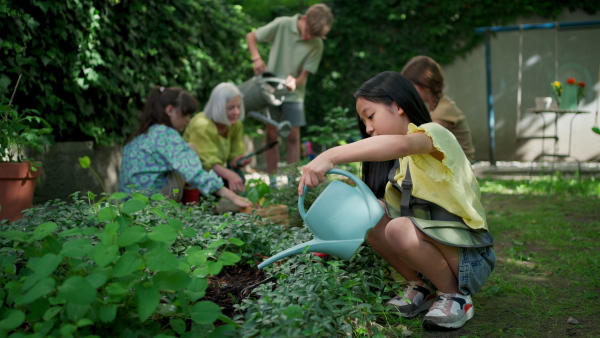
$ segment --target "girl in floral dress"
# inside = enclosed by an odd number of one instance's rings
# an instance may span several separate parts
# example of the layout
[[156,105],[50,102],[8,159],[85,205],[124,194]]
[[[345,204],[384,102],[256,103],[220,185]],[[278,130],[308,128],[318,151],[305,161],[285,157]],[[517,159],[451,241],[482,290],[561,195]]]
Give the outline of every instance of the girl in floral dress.
[[[181,200],[184,185],[186,181],[205,195],[215,194],[228,199],[239,207],[247,207],[252,205],[247,199],[236,194],[223,185],[223,180],[213,172],[204,170],[201,162],[195,151],[184,141],[180,134],[189,123],[191,115],[195,113],[199,105],[198,101],[186,91],[177,87],[165,87],[155,86],[149,93],[140,121],[140,126],[123,149],[121,169],[119,175],[119,191],[126,192],[137,191],[149,196],[153,194],[160,193],[177,201]],[[179,189],[176,194],[173,189]]]

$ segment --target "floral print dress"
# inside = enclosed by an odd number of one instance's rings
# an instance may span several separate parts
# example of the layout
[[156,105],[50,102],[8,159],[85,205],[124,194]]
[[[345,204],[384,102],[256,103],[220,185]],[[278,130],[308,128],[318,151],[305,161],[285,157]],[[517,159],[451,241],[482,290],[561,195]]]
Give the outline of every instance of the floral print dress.
[[147,132],[137,137],[124,146],[121,168],[119,175],[119,191],[129,193],[133,191],[137,191],[147,195],[157,194],[167,183],[169,175],[174,172],[180,174],[188,184],[200,190],[201,194],[208,195],[223,187],[223,181],[213,170],[207,171],[203,169],[202,164],[198,156],[187,144],[176,130],[170,127],[156,124],[150,127]]

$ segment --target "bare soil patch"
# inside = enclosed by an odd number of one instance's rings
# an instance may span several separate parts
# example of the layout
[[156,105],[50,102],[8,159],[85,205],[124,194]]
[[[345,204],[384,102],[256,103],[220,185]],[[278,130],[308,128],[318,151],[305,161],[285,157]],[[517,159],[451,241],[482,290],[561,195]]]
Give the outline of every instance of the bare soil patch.
[[213,276],[208,279],[209,283],[204,300],[212,301],[221,307],[223,314],[231,318],[237,314],[234,305],[239,303],[242,299],[248,296],[253,287],[260,285],[267,278],[264,271],[247,265],[235,266],[225,266],[217,276]]

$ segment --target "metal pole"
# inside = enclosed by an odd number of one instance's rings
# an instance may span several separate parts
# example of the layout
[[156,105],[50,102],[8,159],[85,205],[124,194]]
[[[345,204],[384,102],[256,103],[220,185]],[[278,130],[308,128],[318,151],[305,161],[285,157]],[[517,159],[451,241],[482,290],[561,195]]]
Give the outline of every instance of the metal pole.
[[474,30],[478,34],[483,34],[487,32],[493,32],[514,31],[522,29],[525,30],[531,30],[557,28],[563,29],[570,28],[578,28],[593,27],[600,26],[600,20],[594,20],[592,21],[564,22],[561,23],[557,22],[534,24],[528,24],[508,26],[501,26],[479,27]]
[[[485,38],[485,51],[486,73],[487,97],[488,113],[489,147],[490,165],[496,166],[495,153],[495,117],[493,105],[492,79],[491,64],[491,52],[490,41],[492,32],[499,32],[521,30],[527,30],[548,29],[553,28],[557,29],[579,28],[596,27],[600,26],[600,20],[592,21],[566,22],[557,22],[534,24],[528,24],[508,26],[501,26],[479,27],[474,30],[478,34],[484,34]],[[557,68],[557,60],[555,60],[555,68]],[[557,59],[557,51],[555,51],[555,56]],[[557,39],[555,31],[555,40]],[[555,49],[557,43],[555,42]]]
[[487,99],[488,113],[488,120],[489,142],[489,151],[490,163],[492,166],[496,166],[495,153],[495,117],[493,104],[494,104],[492,85],[491,57],[491,46],[490,48],[491,31],[487,31],[485,35],[485,53],[486,73]]

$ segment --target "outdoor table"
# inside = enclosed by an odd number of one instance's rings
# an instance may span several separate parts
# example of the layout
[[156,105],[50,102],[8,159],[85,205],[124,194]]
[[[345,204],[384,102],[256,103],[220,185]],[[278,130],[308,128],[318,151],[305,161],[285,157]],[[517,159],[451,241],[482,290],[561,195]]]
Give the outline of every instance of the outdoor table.
[[[542,118],[543,124],[541,136],[524,137],[523,139],[542,139],[542,150],[540,155],[535,159],[547,156],[557,158],[566,158],[571,157],[571,149],[572,131],[573,121],[576,116],[580,114],[589,113],[589,111],[577,110],[569,110],[554,108],[545,108],[541,109],[535,108],[526,109],[527,112],[537,114]],[[567,154],[558,154],[557,151],[558,139],[559,141],[558,132],[558,123],[559,117],[567,115],[571,113],[571,117],[569,127],[568,136],[569,142]],[[550,113],[554,114],[554,133],[547,136],[545,131],[547,124],[552,122],[551,120],[547,121],[543,113]],[[545,139],[554,139],[554,149],[553,153],[545,153],[544,142]],[[578,163],[580,162],[576,159],[575,159]]]

